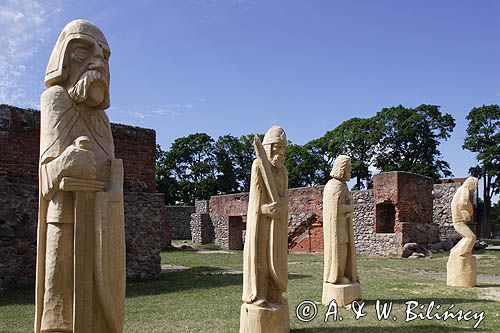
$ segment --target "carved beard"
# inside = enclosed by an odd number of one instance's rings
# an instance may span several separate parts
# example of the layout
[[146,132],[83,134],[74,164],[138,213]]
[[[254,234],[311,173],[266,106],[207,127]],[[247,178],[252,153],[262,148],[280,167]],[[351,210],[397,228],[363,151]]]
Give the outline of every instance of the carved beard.
[[100,72],[95,70],[91,70],[84,73],[77,82],[68,92],[71,98],[78,103],[85,101],[88,97],[89,90],[92,84],[97,81],[101,83],[108,89],[107,78]]
[[275,167],[282,167],[284,163],[284,157],[282,155],[278,154],[274,155],[271,161],[271,164]]

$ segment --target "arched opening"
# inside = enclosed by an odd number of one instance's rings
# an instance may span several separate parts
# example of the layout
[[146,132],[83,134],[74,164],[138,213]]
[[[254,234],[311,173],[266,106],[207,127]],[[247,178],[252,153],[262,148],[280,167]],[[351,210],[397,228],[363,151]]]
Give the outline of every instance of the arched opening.
[[380,203],[376,205],[376,233],[394,233],[395,219],[395,208],[394,204],[390,201],[385,201],[387,202]]

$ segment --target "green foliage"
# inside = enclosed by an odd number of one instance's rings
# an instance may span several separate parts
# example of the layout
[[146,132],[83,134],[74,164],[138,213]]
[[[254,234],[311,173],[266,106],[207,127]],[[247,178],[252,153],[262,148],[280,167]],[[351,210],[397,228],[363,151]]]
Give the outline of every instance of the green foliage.
[[394,107],[381,109],[373,119],[375,128],[374,133],[379,136],[379,142],[376,148],[375,166],[382,171],[408,171],[431,177],[437,180],[442,176],[452,176],[447,162],[443,160],[438,147],[441,140],[447,140],[455,126],[455,119],[449,114],[442,114],[439,110],[439,106],[423,104],[415,108],[406,108],[401,105]]
[[[442,158],[438,148],[440,141],[448,138],[455,125],[454,119],[448,114],[443,115],[435,105],[421,105],[415,108],[407,108],[401,106],[385,108],[372,118],[353,118],[346,121],[324,135],[303,145],[289,143],[286,153],[287,157],[285,162],[289,175],[289,184],[290,188],[325,184],[330,178],[330,173],[334,159],[342,153],[352,158],[352,175],[357,179],[353,189],[361,189],[365,186],[362,181],[371,179],[370,166],[375,166],[383,171],[410,171],[438,179],[441,175],[450,176],[449,165]],[[195,199],[208,199],[211,195],[241,192],[247,192],[250,186],[251,166],[255,157],[253,145],[254,134],[245,135],[238,138],[230,135],[221,136],[216,141],[204,133],[196,133],[174,141],[169,151],[164,151],[158,146],[157,153],[158,189],[166,195],[167,204],[192,204]],[[257,134],[262,139],[264,135]]]
[[303,146],[290,143],[289,144],[286,151],[286,156],[285,165],[288,171],[289,183],[289,187],[292,188],[310,186],[319,184],[321,176],[318,172],[318,167],[322,161],[315,155],[312,152],[307,145]]
[[239,138],[229,135],[219,137],[215,145],[215,152],[218,174],[217,178],[218,192],[226,194],[227,193],[248,192],[250,186],[251,166],[255,157],[253,142],[255,135],[263,139],[263,134],[249,134]]
[[491,209],[490,220],[494,230],[498,235],[500,232],[500,202],[495,203],[497,204],[492,205]]
[[248,135],[239,136],[240,150],[233,154],[237,168],[237,174],[239,185],[240,185],[239,192],[248,192],[250,188],[251,172],[251,168],[255,155],[253,144],[254,138],[256,136],[263,140],[264,134],[248,134]]
[[[239,138],[230,135],[220,136],[216,142],[207,133],[197,133],[188,136],[176,139],[168,151],[164,151],[157,144],[157,185],[160,192],[165,193],[167,204],[192,205],[196,199],[209,199],[210,195],[234,193],[248,191],[250,186],[251,166],[255,157],[253,149],[253,139],[255,135],[246,135]],[[261,139],[264,135],[258,134]]]
[[166,152],[162,150],[160,145],[158,143],[156,146],[156,175],[157,187],[158,191],[165,194],[165,202],[168,204],[175,204],[177,200],[179,187],[178,182],[173,173],[171,169],[170,164],[166,158]]
[[162,154],[157,161],[158,167],[164,174],[158,178],[166,184],[170,183],[174,188],[167,191],[172,194],[169,199],[173,201],[166,203],[179,204],[194,204],[194,199],[207,199],[212,195],[217,193],[216,160],[214,152],[214,141],[210,136],[205,133],[196,133],[188,136],[176,139],[172,144],[170,150]]
[[325,134],[326,140],[330,142],[330,146],[335,147],[337,153],[350,156],[352,160],[352,176],[356,178],[356,183],[353,189],[362,189],[365,185],[360,181],[370,179],[371,175],[368,167],[373,164],[373,160],[375,156],[375,150],[380,134],[373,119],[371,118],[351,118],[341,124],[333,130]]
[[478,164],[470,169],[471,174],[483,179],[483,194],[484,206],[482,214],[483,219],[481,222],[481,236],[489,237],[491,205],[491,199],[493,195],[500,193],[500,106],[496,105],[484,105],[472,109],[466,118],[469,122],[466,132],[467,136],[464,141],[463,148],[467,149],[477,154],[476,157]]
[[308,151],[308,155],[314,160],[311,162],[316,164],[316,171],[313,185],[325,184],[330,178],[329,176],[335,157],[339,155],[340,153],[339,147],[334,144],[333,143],[326,134],[319,138],[310,141],[304,145],[305,149]]
[[215,144],[215,155],[218,174],[217,177],[217,181],[218,191],[225,193],[233,193],[237,192],[239,188],[238,181],[238,170],[237,172],[238,165],[236,165],[235,161],[241,150],[241,144],[237,138],[230,135],[226,135],[218,138],[217,142]]

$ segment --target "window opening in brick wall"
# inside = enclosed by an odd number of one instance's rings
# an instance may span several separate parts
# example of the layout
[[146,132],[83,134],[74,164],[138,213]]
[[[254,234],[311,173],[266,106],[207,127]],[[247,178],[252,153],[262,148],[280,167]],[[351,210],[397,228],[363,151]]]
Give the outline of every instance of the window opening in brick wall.
[[394,233],[395,219],[395,206],[391,201],[380,203],[376,205],[376,233]]

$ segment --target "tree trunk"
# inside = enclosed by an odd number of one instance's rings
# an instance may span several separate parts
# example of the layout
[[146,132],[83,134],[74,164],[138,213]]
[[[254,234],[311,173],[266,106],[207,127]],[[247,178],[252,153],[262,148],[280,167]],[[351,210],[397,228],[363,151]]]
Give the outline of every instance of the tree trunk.
[[491,226],[489,219],[490,193],[489,195],[490,189],[489,175],[485,172],[483,179],[483,201],[482,214],[480,224],[480,238],[490,238]]

